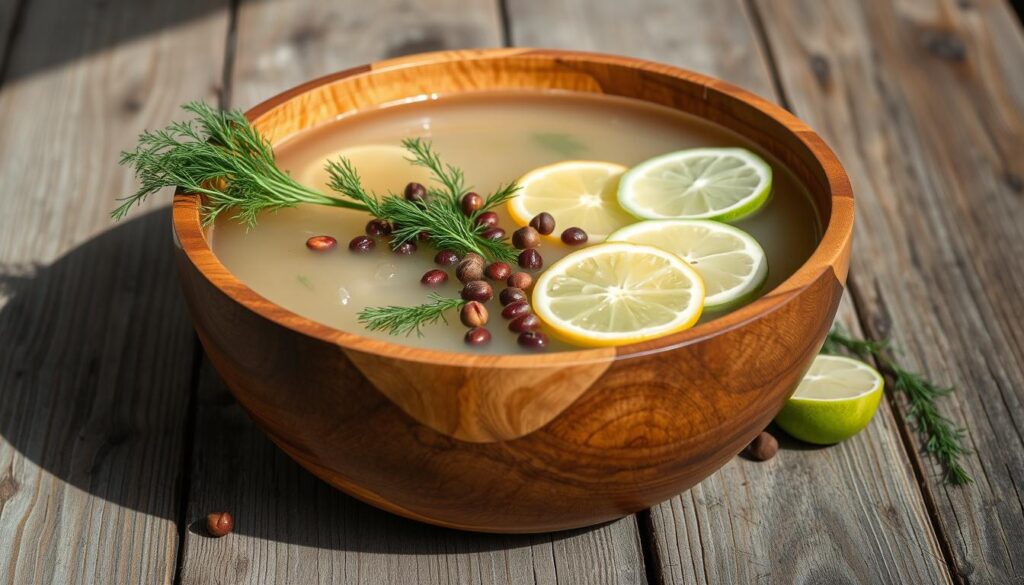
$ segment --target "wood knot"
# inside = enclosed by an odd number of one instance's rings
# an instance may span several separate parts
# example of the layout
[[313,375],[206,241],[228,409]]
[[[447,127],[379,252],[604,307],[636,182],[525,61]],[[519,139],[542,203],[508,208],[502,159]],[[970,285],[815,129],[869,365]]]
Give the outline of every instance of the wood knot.
[[929,53],[940,59],[952,62],[961,62],[965,60],[967,51],[966,47],[961,38],[950,32],[946,31],[934,31],[925,37],[925,46]]
[[1005,183],[1014,194],[1021,195],[1024,191],[1024,180],[1021,176],[1011,172],[1007,172],[1004,176]]
[[411,54],[443,50],[447,47],[445,37],[437,31],[428,30],[421,33],[400,41],[389,47],[386,53],[388,58],[398,57]]
[[135,95],[130,95],[123,100],[121,104],[122,110],[128,114],[136,114],[141,110],[144,104],[142,99]]
[[811,71],[815,78],[819,86],[823,89],[827,89],[831,84],[831,67],[826,57],[820,54],[815,53],[810,56],[809,60],[809,64]]
[[321,23],[305,23],[296,28],[289,36],[289,41],[298,51],[302,52],[313,47],[316,41],[326,35],[329,30]]
[[7,475],[0,482],[0,507],[6,502],[11,499],[18,490],[20,486],[16,480],[11,476]]

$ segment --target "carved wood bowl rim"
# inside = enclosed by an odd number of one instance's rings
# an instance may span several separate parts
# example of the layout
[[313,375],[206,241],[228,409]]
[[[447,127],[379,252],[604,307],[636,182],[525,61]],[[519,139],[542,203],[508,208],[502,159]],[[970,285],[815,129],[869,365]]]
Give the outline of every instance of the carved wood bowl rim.
[[296,332],[344,348],[395,359],[424,363],[516,369],[577,365],[649,355],[700,342],[768,315],[817,279],[825,271],[831,270],[840,282],[845,282],[847,249],[853,234],[852,190],[848,177],[839,160],[823,139],[803,122],[781,107],[747,91],[712,77],[677,67],[634,58],[605,54],[563,50],[514,48],[460,50],[425,53],[380,61],[326,75],[289,89],[255,106],[246,112],[246,117],[255,122],[282,105],[310,91],[342,80],[420,66],[474,61],[538,59],[570,65],[582,63],[632,69],[653,75],[668,76],[703,88],[704,94],[737,101],[774,120],[801,143],[812,156],[825,180],[824,187],[830,206],[821,239],[809,258],[792,274],[757,300],[728,314],[679,333],[647,341],[610,348],[583,349],[531,355],[478,355],[419,348],[367,337],[337,329],[299,315],[261,296],[232,274],[213,253],[199,218],[200,195],[178,192],[174,199],[173,220],[175,240],[201,275],[225,295],[265,319]]

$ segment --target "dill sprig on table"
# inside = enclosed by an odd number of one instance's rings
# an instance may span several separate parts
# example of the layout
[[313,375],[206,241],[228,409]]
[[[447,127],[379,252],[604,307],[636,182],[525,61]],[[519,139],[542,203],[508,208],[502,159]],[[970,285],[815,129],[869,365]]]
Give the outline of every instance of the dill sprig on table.
[[[119,220],[149,196],[169,186],[203,195],[201,214],[204,225],[209,225],[223,212],[234,211],[233,219],[252,227],[261,213],[309,203],[364,211],[397,226],[392,245],[397,246],[426,232],[436,247],[462,254],[473,252],[490,259],[510,262],[517,253],[506,241],[495,241],[482,237],[483,228],[461,212],[458,202],[465,185],[461,169],[443,163],[428,141],[417,138],[402,142],[412,155],[411,163],[428,167],[443,186],[443,198],[420,205],[393,194],[380,198],[364,189],[357,171],[348,159],[329,161],[324,165],[330,177],[329,187],[340,197],[330,196],[302,185],[277,167],[272,147],[239,111],[220,111],[199,100],[182,107],[196,119],[171,124],[161,130],[143,132],[135,150],[122,153],[121,164],[133,167],[140,186],[135,193],[124,198],[111,215]],[[501,187],[485,201],[493,207],[513,196],[517,188],[513,183]]]
[[924,451],[937,460],[944,469],[943,482],[952,485],[966,485],[973,481],[961,464],[961,457],[970,451],[964,446],[965,430],[939,412],[936,406],[937,399],[950,394],[955,388],[940,386],[918,374],[905,369],[894,361],[890,344],[887,340],[878,341],[855,339],[837,326],[828,334],[822,353],[839,354],[844,349],[864,359],[873,356],[879,366],[893,378],[893,389],[907,398],[908,412],[917,430],[924,438]]
[[423,335],[421,327],[441,320],[447,323],[444,313],[450,310],[457,309],[466,303],[463,299],[443,297],[436,293],[430,293],[428,302],[417,306],[398,306],[394,305],[378,307],[371,307],[361,310],[357,315],[359,322],[372,331],[384,331],[392,335],[409,335],[414,332],[419,336]]

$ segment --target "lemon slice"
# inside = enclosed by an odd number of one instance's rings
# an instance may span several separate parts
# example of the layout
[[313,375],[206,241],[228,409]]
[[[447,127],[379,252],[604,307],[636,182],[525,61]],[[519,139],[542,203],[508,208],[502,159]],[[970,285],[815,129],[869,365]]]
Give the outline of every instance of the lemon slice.
[[535,312],[551,329],[555,335],[573,343],[586,346],[606,346],[626,344],[662,336],[689,328],[697,322],[702,311],[704,296],[704,285],[696,271],[675,254],[650,246],[617,242],[597,245],[569,254],[548,268],[535,283],[532,301]]
[[686,218],[691,219],[713,219],[721,221],[733,221],[753,213],[768,200],[772,184],[772,169],[764,160],[754,153],[742,148],[700,148],[674,152],[648,160],[630,169],[620,180],[618,200],[622,208],[639,218],[652,219]]
[[579,227],[587,233],[590,242],[601,242],[613,231],[636,220],[618,206],[617,197],[619,179],[626,170],[624,166],[609,162],[591,161],[564,161],[532,170],[516,181],[520,187],[519,194],[508,202],[508,210],[513,220],[521,225],[527,225],[534,216],[545,211],[552,215],[556,222],[556,234],[568,227]]
[[294,177],[301,183],[331,193],[328,186],[330,178],[324,166],[327,160],[335,161],[342,157],[347,158],[358,171],[364,188],[375,193],[401,192],[409,181],[413,181],[428,185],[432,184],[432,176],[428,169],[413,165],[406,160],[411,156],[407,150],[397,145],[379,144],[369,144],[339,150],[296,172]]
[[883,392],[884,382],[882,377],[875,369],[864,363],[847,357],[828,355],[818,355],[795,392],[775,419],[776,423],[789,434],[806,442],[818,444],[834,444],[854,435],[867,426],[877,409]]
[[679,255],[700,274],[706,288],[705,310],[719,310],[740,304],[750,299],[763,286],[768,274],[767,260],[763,250],[755,239],[742,230],[719,222],[707,220],[652,220],[635,223],[616,231],[608,237],[608,241],[620,241],[655,246]]

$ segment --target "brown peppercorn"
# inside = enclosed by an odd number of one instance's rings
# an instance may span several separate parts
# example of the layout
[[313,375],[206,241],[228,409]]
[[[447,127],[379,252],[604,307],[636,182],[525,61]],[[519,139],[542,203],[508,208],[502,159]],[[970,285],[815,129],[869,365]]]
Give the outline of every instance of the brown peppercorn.
[[471,301],[462,306],[460,313],[460,319],[463,325],[471,328],[483,326],[487,324],[489,315],[487,310],[481,302],[475,301]]
[[215,512],[207,515],[207,524],[206,522],[207,531],[211,536],[219,538],[228,534],[233,531],[234,521],[232,515],[227,512]]
[[511,268],[507,263],[501,262],[494,262],[487,266],[485,270],[485,275],[493,281],[502,281],[507,279],[511,273]]
[[548,344],[548,338],[545,334],[538,331],[526,331],[519,334],[517,341],[520,346],[532,350],[543,350]]
[[540,243],[540,235],[538,231],[532,227],[528,226],[519,229],[514,232],[512,238],[513,246],[519,249],[523,249],[536,248]]
[[764,461],[770,459],[775,456],[779,448],[778,442],[774,436],[764,431],[758,434],[751,443],[745,448],[744,453],[750,458],[757,461]]
[[416,182],[411,182],[406,185],[404,192],[404,196],[406,200],[414,202],[421,203],[425,201],[427,192],[425,186]]
[[555,220],[552,215],[546,212],[541,212],[530,221],[529,225],[542,235],[548,235],[553,233],[556,225]]
[[492,227],[485,230],[481,235],[483,238],[494,241],[499,241],[505,239],[506,235],[505,230],[499,227]]
[[406,241],[396,246],[391,250],[396,254],[403,255],[410,255],[416,252],[417,246],[414,242],[410,241]]
[[533,282],[532,278],[528,273],[522,272],[513,273],[507,280],[506,283],[509,287],[525,290],[529,288]]
[[482,345],[491,341],[491,333],[485,327],[476,327],[467,331],[464,339],[466,344],[471,345]]
[[515,318],[509,323],[508,329],[515,333],[522,333],[528,331],[534,331],[540,327],[540,319],[531,313],[527,313]]
[[585,231],[577,227],[570,227],[562,232],[561,237],[562,242],[569,246],[581,245],[587,242],[588,237]]
[[543,259],[539,252],[533,248],[522,250],[518,257],[518,263],[520,267],[530,270],[537,270],[543,267]]
[[448,281],[448,275],[445,271],[438,269],[431,269],[424,273],[421,279],[421,284],[431,287],[437,287]]
[[461,296],[464,300],[471,301],[477,301],[483,303],[489,301],[493,296],[493,290],[490,284],[482,280],[475,280],[465,284],[461,292]]
[[434,260],[435,263],[442,266],[453,266],[459,263],[458,255],[454,252],[450,250],[441,250],[435,255]]
[[516,301],[506,305],[501,314],[504,319],[514,319],[530,312],[530,306],[528,302],[524,301]]
[[373,219],[366,224],[365,231],[368,236],[381,237],[390,235],[392,232],[392,226],[387,221],[379,219]]
[[422,231],[418,233],[417,238],[420,241],[425,241],[429,240],[431,236],[429,232],[427,231]]
[[311,250],[317,252],[325,252],[334,248],[337,244],[337,240],[331,236],[323,235],[310,237],[306,242],[306,247]]
[[351,240],[348,247],[350,251],[358,253],[365,253],[374,249],[375,245],[375,241],[371,238],[364,235],[355,237]]
[[458,280],[464,284],[473,281],[477,281],[483,279],[483,262],[467,257],[458,263],[455,273]]
[[478,254],[473,252],[467,252],[462,259],[464,261],[470,261],[475,263],[479,263],[482,267],[485,263],[484,258]]
[[483,200],[481,196],[474,192],[468,192],[462,196],[460,203],[460,207],[462,211],[466,216],[470,216],[481,208],[483,204]]
[[497,226],[499,220],[498,215],[494,212],[489,211],[480,214],[475,220],[475,224],[479,226],[483,226],[488,228]]
[[507,305],[519,301],[524,301],[528,299],[524,291],[520,289],[510,287],[502,290],[499,296],[499,299],[502,305]]

